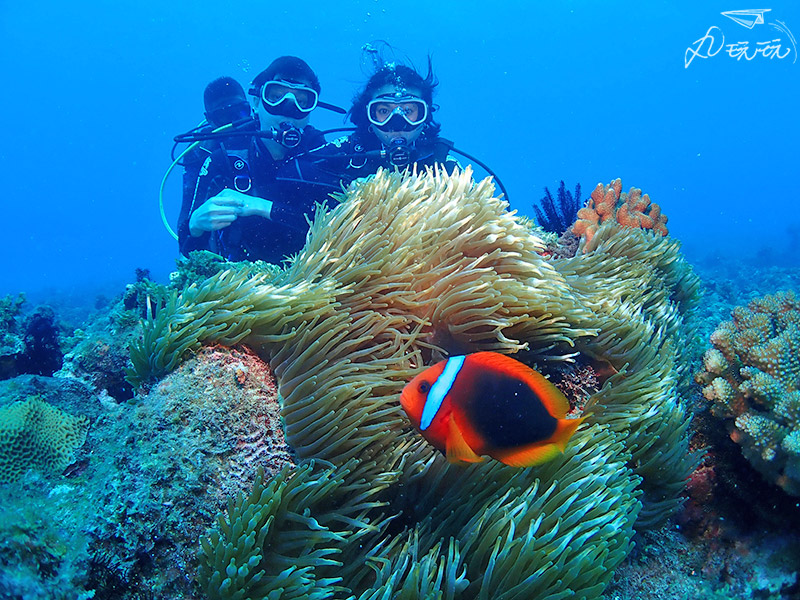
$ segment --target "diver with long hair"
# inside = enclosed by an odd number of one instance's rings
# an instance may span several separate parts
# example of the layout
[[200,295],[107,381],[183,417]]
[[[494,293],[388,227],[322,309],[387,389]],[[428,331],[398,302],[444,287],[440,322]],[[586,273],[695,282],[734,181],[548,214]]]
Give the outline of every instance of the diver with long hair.
[[395,169],[417,168],[438,165],[450,172],[459,164],[450,152],[454,144],[438,135],[442,127],[433,117],[438,107],[433,103],[434,90],[439,85],[429,59],[425,76],[413,67],[393,61],[385,61],[374,47],[369,44],[362,49],[373,71],[363,88],[355,96],[347,115],[354,128],[348,135],[332,141],[296,159],[304,183],[314,182],[326,193],[337,191],[355,179],[373,174],[380,168]]
[[453,144],[440,136],[441,125],[433,118],[437,108],[433,103],[434,89],[439,85],[429,57],[425,76],[412,67],[394,62],[389,62],[381,64],[356,96],[348,114],[350,120],[356,128],[342,147],[350,146],[349,150],[365,152],[361,160],[357,157],[348,160],[347,171],[350,177],[358,177],[362,173],[374,172],[380,166],[388,168],[395,167],[403,168],[410,165],[427,166],[438,164],[450,171],[458,164],[449,152]]
[[332,192],[339,192],[343,186],[356,179],[374,174],[380,168],[403,170],[438,166],[450,174],[459,164],[454,155],[458,155],[479,166],[492,176],[503,194],[508,196],[503,184],[491,168],[474,156],[454,147],[452,142],[440,136],[441,125],[433,117],[439,106],[433,103],[434,92],[438,84],[429,56],[425,75],[415,68],[395,59],[387,60],[386,54],[396,52],[385,42],[365,45],[362,49],[362,63],[366,63],[371,73],[365,85],[355,96],[351,107],[347,114],[354,127],[350,133],[294,159],[297,186],[305,186],[306,193],[321,201]]

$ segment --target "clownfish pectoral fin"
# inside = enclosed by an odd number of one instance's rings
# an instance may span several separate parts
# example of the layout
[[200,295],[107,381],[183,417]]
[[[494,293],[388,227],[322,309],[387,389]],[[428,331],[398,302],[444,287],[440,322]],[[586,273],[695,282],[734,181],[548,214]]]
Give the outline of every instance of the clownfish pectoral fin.
[[494,458],[507,465],[514,467],[527,467],[542,464],[555,458],[562,453],[561,449],[554,443],[550,444],[531,446],[521,448],[510,452],[494,455]]
[[471,463],[482,462],[484,459],[476,454],[465,441],[463,436],[454,419],[450,418],[449,425],[449,433],[446,445],[446,452],[447,460],[452,463],[464,462]]

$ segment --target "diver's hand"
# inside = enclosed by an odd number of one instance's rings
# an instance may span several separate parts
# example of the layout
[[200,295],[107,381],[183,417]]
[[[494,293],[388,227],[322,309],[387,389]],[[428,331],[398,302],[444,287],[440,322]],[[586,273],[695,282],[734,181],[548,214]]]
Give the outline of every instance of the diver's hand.
[[260,216],[269,219],[270,217],[273,203],[269,200],[263,198],[244,195],[244,204],[241,211],[240,216]]
[[250,196],[232,189],[225,189],[215,196],[209,199],[192,214],[189,223],[190,232],[193,237],[198,237],[206,232],[215,231],[227,227],[239,217],[252,216],[260,216],[269,220],[273,203],[266,199]]
[[227,227],[241,215],[244,204],[244,199],[249,197],[235,190],[226,189],[208,200],[192,213],[189,223],[190,234],[194,237],[198,237],[206,232],[215,231]]

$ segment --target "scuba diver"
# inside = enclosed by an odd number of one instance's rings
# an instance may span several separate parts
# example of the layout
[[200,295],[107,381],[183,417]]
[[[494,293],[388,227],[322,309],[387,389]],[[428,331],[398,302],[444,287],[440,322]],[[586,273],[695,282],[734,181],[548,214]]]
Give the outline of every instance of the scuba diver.
[[[432,101],[434,89],[438,84],[429,58],[426,77],[410,67],[394,63],[375,64],[376,70],[355,98],[347,116],[356,128],[350,135],[333,141],[308,153],[304,158],[314,164],[318,170],[316,177],[321,183],[326,181],[332,189],[337,189],[357,178],[374,174],[380,166],[387,169],[441,165],[450,173],[459,164],[450,152],[453,148],[453,143],[439,136],[441,125],[432,117],[436,107]],[[306,172],[307,179],[313,177]]]
[[181,255],[194,250],[210,250],[229,260],[263,260],[275,263],[302,248],[308,228],[306,216],[313,211],[314,202],[298,193],[302,188],[285,184],[281,173],[287,170],[290,158],[325,144],[324,134],[309,124],[310,115],[317,106],[344,113],[341,109],[319,101],[320,81],[313,71],[300,57],[284,56],[275,60],[253,80],[248,93],[253,97],[254,115],[241,86],[233,79],[225,77],[211,82],[204,93],[207,125],[175,138],[177,142],[200,142],[184,157],[183,199],[177,233]]
[[355,98],[349,113],[350,120],[357,129],[340,147],[364,155],[348,158],[345,171],[348,180],[374,172],[381,166],[388,168],[397,167],[401,169],[413,164],[424,166],[440,164],[450,173],[458,163],[450,153],[453,143],[439,136],[441,125],[434,120],[433,113],[436,107],[432,104],[433,90],[438,84],[429,58],[427,74],[424,78],[414,69],[405,65],[392,63],[384,64],[368,81],[365,87]]
[[[194,250],[210,250],[229,260],[264,260],[275,263],[302,249],[308,230],[308,220],[318,203],[333,207],[338,202],[336,194],[353,180],[374,174],[379,168],[404,169],[438,165],[449,173],[459,164],[452,154],[459,154],[488,171],[507,198],[503,184],[489,167],[439,135],[441,127],[434,119],[433,90],[438,84],[429,59],[426,77],[410,66],[382,60],[370,44],[363,48],[373,63],[372,74],[347,113],[355,128],[345,128],[353,133],[326,144],[323,135],[340,129],[322,132],[308,125],[310,114],[317,106],[345,114],[343,109],[319,101],[319,80],[307,64],[296,57],[280,57],[253,80],[249,93],[255,100],[256,115],[250,113],[242,87],[228,77],[215,80],[205,92],[207,122],[202,127],[176,137],[176,142],[194,142],[173,163],[173,167],[186,155],[183,201],[177,235],[182,255]],[[162,202],[161,217],[170,233]]]
[[[253,117],[253,111],[241,85],[232,77],[222,76],[208,84],[204,92],[205,119],[201,125],[187,133],[175,137],[176,143],[187,142],[197,142],[182,155],[182,164],[185,168],[184,181],[194,183],[204,160],[215,151],[222,149],[242,150],[248,147],[249,137],[241,134],[246,130],[253,132],[257,130],[257,122]],[[228,131],[227,135],[214,131]]]
[[395,52],[386,42],[378,42],[380,49],[369,43],[362,48],[363,55],[372,73],[363,89],[357,93],[347,114],[354,127],[349,135],[339,138],[295,158],[295,181],[298,188],[305,186],[307,197],[316,197],[321,203],[329,193],[337,192],[354,180],[374,174],[379,168],[398,169],[431,167],[437,165],[450,173],[459,165],[455,153],[482,167],[493,178],[504,195],[508,195],[501,181],[489,167],[474,156],[454,147],[452,142],[440,136],[441,125],[433,119],[433,113],[438,108],[433,102],[433,93],[438,83],[429,57],[427,71],[424,77],[415,69],[396,60],[388,61],[381,56],[387,51]]
[[254,124],[252,117],[252,110],[241,85],[234,79],[230,77],[221,77],[209,83],[204,92],[204,99],[205,115],[208,126],[203,129],[209,131],[230,123],[237,123],[241,121],[246,121]]

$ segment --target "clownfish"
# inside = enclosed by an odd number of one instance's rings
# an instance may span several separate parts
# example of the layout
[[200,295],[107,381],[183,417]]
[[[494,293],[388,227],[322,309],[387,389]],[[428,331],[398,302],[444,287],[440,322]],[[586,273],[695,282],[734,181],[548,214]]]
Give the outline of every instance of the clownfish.
[[464,356],[453,356],[426,369],[407,384],[401,393],[401,404],[416,429],[435,447],[445,454],[449,462],[481,462],[486,455],[510,466],[525,467],[544,463],[564,452],[567,443],[584,418],[565,419],[570,404],[563,393],[541,374],[511,357],[493,352],[479,352]]

